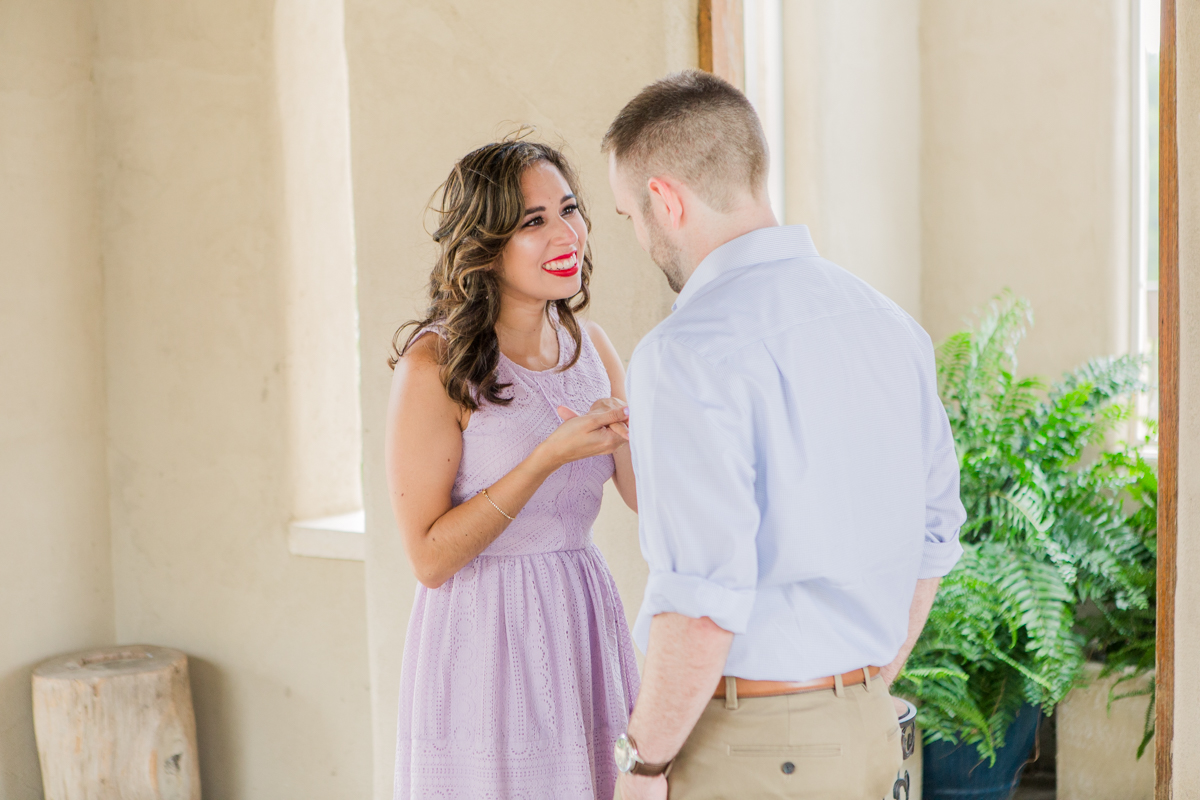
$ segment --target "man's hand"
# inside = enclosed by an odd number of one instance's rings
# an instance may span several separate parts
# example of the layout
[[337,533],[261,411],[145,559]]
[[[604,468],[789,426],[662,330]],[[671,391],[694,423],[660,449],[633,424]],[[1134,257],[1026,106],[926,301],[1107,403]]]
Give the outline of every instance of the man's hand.
[[[629,735],[636,742],[639,753],[647,763],[663,763],[676,757],[719,683],[734,635],[722,629],[708,617],[697,619],[670,612],[655,615],[651,623],[648,648],[640,693],[629,724]],[[620,775],[617,796],[620,800],[664,799],[667,795],[667,779],[661,776]]]
[[[610,397],[599,399],[593,403],[587,414],[591,415],[604,414],[628,408],[628,404],[616,398]],[[606,427],[611,430],[627,441],[629,440],[628,416],[626,414],[624,422],[617,422]],[[560,419],[566,421],[583,415],[566,406],[560,406],[556,409]]]
[[652,777],[628,774],[620,774],[618,780],[615,800],[666,800],[668,793],[668,784],[666,778],[660,775]]
[[881,676],[889,687],[902,670],[907,659],[920,636],[934,602],[941,578],[918,579],[910,609],[908,635],[895,659],[889,664],[881,668]]

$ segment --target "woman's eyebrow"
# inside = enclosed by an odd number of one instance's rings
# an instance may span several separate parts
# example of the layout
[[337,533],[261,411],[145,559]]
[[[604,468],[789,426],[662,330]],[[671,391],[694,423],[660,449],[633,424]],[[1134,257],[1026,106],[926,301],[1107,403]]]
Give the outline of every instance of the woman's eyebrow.
[[[545,206],[539,206],[537,207],[527,208],[525,211],[525,215],[543,212],[546,210]],[[560,203],[564,203],[575,198],[575,195],[571,194],[567,194],[561,199]]]

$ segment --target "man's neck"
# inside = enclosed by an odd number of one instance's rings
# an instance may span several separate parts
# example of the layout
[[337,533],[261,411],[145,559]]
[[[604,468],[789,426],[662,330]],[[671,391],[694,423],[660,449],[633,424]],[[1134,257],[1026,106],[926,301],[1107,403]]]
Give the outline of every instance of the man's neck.
[[687,280],[691,276],[708,255],[718,248],[731,241],[759,229],[780,226],[769,203],[757,202],[729,214],[711,214],[697,226],[697,236],[693,239],[694,244],[684,252],[687,258]]

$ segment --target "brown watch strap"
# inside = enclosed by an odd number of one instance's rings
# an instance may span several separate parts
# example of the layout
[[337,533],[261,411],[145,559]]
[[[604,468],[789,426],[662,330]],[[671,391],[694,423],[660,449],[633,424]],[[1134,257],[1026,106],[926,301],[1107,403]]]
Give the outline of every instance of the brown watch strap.
[[657,776],[666,773],[673,762],[673,759],[664,763],[656,764],[648,764],[640,761],[635,762],[630,772],[632,774],[644,776]]
[[[635,760],[630,772],[632,774],[650,777],[657,776],[666,773],[675,759],[671,759],[664,763],[652,764],[639,760]],[[636,753],[637,750],[637,743],[627,732],[626,737]],[[640,759],[640,753],[638,757]]]

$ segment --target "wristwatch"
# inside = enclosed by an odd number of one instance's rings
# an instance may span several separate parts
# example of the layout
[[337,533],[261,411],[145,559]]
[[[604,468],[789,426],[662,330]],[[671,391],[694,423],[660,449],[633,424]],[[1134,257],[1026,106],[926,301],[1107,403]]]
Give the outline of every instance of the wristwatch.
[[665,773],[672,763],[673,759],[664,763],[656,764],[647,764],[637,751],[636,743],[626,732],[617,738],[614,749],[614,754],[617,767],[621,773],[649,776],[655,776]]

